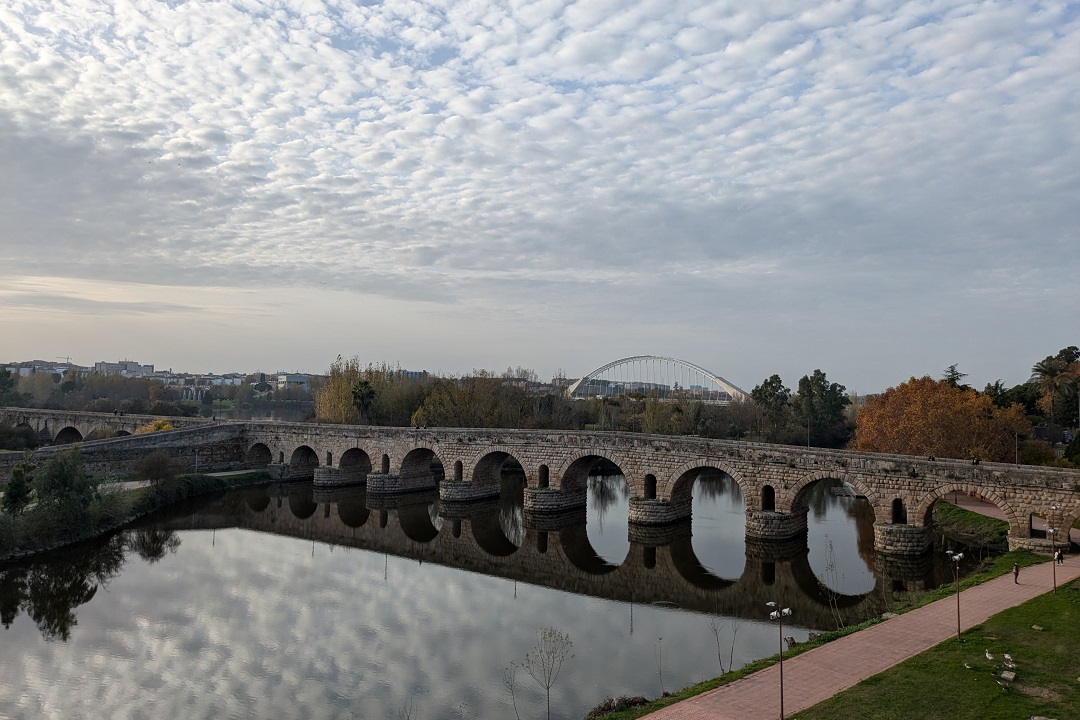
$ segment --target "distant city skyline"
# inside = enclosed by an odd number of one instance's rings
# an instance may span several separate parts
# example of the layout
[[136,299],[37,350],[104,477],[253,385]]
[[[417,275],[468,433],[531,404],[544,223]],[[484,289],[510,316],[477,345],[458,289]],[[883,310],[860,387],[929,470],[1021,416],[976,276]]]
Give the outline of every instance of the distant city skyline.
[[124,356],[160,366],[221,373],[251,368],[322,374],[338,354],[448,375],[525,366],[546,380],[560,371],[575,378],[618,358],[651,353],[686,359],[749,390],[776,372],[790,388],[815,369],[862,395],[958,365],[971,385],[1026,382],[1034,362],[1075,343],[1080,291],[1080,3],[970,3],[963,0],[885,0],[817,5],[701,0],[581,0],[577,2],[304,2],[11,0],[0,21],[0,354],[5,360],[68,357],[83,365]]

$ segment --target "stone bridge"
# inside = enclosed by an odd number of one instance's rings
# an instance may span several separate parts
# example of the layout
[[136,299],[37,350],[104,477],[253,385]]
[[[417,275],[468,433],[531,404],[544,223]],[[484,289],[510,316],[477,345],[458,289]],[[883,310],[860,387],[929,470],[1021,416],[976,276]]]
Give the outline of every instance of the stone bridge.
[[[30,427],[43,442],[50,444],[67,444],[100,437],[120,437],[133,434],[137,429],[162,418],[156,415],[84,412],[25,408],[0,408],[0,421],[16,427]],[[174,429],[203,426],[212,423],[208,419],[192,417],[164,417]]]
[[[276,479],[312,479],[318,487],[366,483],[368,495],[393,495],[437,489],[444,503],[469,503],[499,497],[501,471],[518,466],[526,479],[525,514],[540,517],[576,511],[585,506],[588,474],[597,466],[616,467],[629,485],[631,535],[690,519],[693,482],[704,467],[727,473],[739,487],[746,504],[746,537],[764,540],[784,540],[805,534],[809,492],[816,483],[833,478],[849,485],[868,502],[875,516],[875,549],[890,555],[919,555],[928,547],[933,504],[952,491],[971,494],[1001,508],[1009,524],[1010,547],[1048,547],[1050,542],[1032,535],[1032,517],[1048,518],[1054,526],[1069,528],[1080,516],[1080,471],[1052,468],[880,454],[687,437],[628,433],[440,428],[402,428],[271,422],[209,423],[197,428],[84,443],[83,454],[103,468],[136,458],[158,445],[190,468],[266,467]],[[0,457],[0,474],[13,461]]]
[[441,507],[434,513],[435,491],[398,496],[369,496],[362,487],[323,489],[289,483],[237,491],[160,526],[173,530],[241,528],[397,556],[574,593],[641,605],[654,604],[677,606],[687,610],[760,620],[763,604],[779,596],[794,609],[801,625],[814,629],[836,630],[837,612],[846,624],[881,614],[898,583],[909,589],[923,586],[930,566],[906,569],[911,578],[885,575],[877,568],[877,587],[867,594],[849,596],[825,593],[810,566],[805,542],[747,544],[745,566],[739,578],[722,578],[710,573],[695,556],[689,522],[669,526],[659,545],[632,542],[625,559],[616,566],[599,557],[589,542],[583,515],[565,515],[546,529],[530,527],[518,517],[516,528],[506,531],[507,519],[498,502],[471,503],[464,515]]

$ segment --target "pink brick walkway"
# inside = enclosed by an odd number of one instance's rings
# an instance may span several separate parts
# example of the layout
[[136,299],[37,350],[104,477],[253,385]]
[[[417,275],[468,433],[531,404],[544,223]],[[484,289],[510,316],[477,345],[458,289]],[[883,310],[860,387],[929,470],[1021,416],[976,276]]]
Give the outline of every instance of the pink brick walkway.
[[[857,683],[954,636],[956,632],[956,598],[951,596],[814,649],[784,662],[785,716],[789,717]],[[722,687],[678,703],[646,716],[654,720],[774,720],[779,717],[779,669],[773,666]],[[961,627],[966,630],[1005,610],[1051,590],[1054,570],[1052,561],[1020,571],[1020,584],[1014,584],[1011,573],[961,592]],[[1067,556],[1065,564],[1055,568],[1058,585],[1080,576],[1080,556]],[[982,652],[982,648],[974,648],[973,652]]]

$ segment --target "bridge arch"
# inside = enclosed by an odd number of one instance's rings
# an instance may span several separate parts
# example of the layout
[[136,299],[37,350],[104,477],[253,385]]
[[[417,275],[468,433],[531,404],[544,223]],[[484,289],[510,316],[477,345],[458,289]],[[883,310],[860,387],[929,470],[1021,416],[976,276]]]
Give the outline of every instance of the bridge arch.
[[880,518],[889,516],[892,512],[883,512],[881,508],[880,493],[868,484],[859,476],[854,474],[830,471],[821,471],[803,477],[797,481],[787,493],[791,499],[789,511],[794,512],[809,509],[809,495],[814,485],[823,480],[837,480],[850,485],[856,489],[857,494],[866,498],[874,515],[876,523]]
[[372,471],[372,462],[370,456],[363,450],[357,447],[346,449],[339,457],[338,465],[343,481],[361,482],[366,481],[367,475]]
[[704,468],[711,468],[721,471],[733,479],[742,493],[745,503],[753,496],[752,487],[741,473],[728,463],[712,458],[704,458],[699,460],[689,461],[684,463],[673,471],[664,485],[663,490],[664,496],[674,500],[683,497],[683,493],[689,493],[691,484],[694,479],[693,473]]
[[443,461],[432,447],[424,446],[418,446],[409,451],[402,459],[399,474],[403,490],[412,490],[438,487],[445,477],[445,467]]
[[72,426],[66,426],[57,433],[53,439],[53,444],[58,445],[69,444],[83,441],[83,435],[78,429]]
[[509,448],[501,446],[487,447],[467,460],[464,464],[472,469],[472,482],[482,482],[486,480],[492,480],[497,483],[500,478],[500,474],[505,465],[509,461],[524,469],[522,462]]
[[311,479],[314,474],[314,469],[319,466],[318,454],[309,446],[305,445],[301,445],[293,450],[289,461],[290,467],[290,477],[299,479],[304,478]]
[[626,479],[633,494],[642,494],[644,478],[634,478],[629,475],[627,468],[633,466],[631,462],[620,454],[597,448],[590,448],[581,450],[571,455],[556,472],[559,482],[558,489],[563,490],[584,490],[587,486],[587,480],[589,472],[598,460],[606,460],[617,467]]
[[748,394],[722,377],[700,366],[676,358],[651,355],[639,355],[619,359],[597,368],[570,385],[566,391],[567,397],[575,398],[610,397],[636,392],[653,393],[662,398],[684,397],[712,404],[726,404],[734,400],[749,400]]
[[1008,536],[1017,538],[1030,537],[1030,520],[1018,513],[1007,500],[992,489],[984,488],[968,483],[960,483],[944,484],[925,494],[919,501],[913,514],[908,516],[917,526],[928,527],[932,525],[932,508],[937,501],[945,498],[949,493],[956,492],[973,496],[996,506],[1004,513],[1009,526]]
[[268,446],[260,442],[252,445],[245,454],[244,460],[246,468],[260,468],[265,467],[271,464],[273,458],[272,453]]

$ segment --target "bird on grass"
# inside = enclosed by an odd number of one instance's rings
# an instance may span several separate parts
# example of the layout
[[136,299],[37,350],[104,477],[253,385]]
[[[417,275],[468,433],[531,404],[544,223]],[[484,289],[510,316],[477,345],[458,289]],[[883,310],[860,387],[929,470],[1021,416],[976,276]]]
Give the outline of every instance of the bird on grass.
[[994,656],[990,653],[988,649],[986,650],[985,651],[985,656],[988,661],[992,661],[994,660]]
[[963,664],[966,669],[972,669],[972,667],[969,663],[965,662]]
[[1008,653],[1004,653],[1003,656],[1006,661],[1012,662],[1013,660],[1012,656]]

